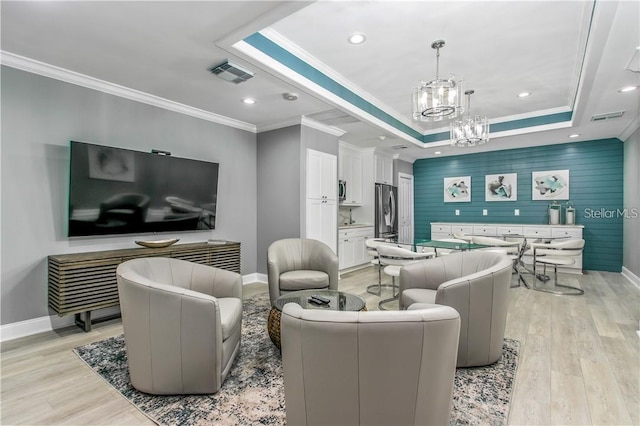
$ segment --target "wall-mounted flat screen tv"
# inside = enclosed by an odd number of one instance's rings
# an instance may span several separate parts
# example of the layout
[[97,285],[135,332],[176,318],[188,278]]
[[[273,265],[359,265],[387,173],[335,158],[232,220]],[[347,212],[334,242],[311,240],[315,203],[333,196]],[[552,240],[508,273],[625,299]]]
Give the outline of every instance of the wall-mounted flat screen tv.
[[215,163],[155,154],[72,141],[71,143],[68,230],[69,237],[100,235],[207,230],[215,229],[219,164]]

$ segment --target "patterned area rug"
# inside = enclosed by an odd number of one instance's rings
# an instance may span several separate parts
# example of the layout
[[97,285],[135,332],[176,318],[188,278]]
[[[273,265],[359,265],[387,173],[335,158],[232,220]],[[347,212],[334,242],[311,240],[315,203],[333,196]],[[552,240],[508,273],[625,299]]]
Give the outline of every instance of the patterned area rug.
[[[244,301],[242,340],[241,348],[233,366],[220,391],[213,395],[163,396],[150,395],[138,391],[130,385],[124,339],[122,335],[73,349],[75,353],[90,367],[154,422],[163,425],[285,425],[283,377],[280,353],[270,340],[267,331],[267,321],[269,305],[267,294]],[[451,421],[451,425],[503,425],[507,422],[511,393],[516,373],[519,345],[518,341],[505,339],[502,359],[491,366],[475,368],[458,369],[456,373]]]

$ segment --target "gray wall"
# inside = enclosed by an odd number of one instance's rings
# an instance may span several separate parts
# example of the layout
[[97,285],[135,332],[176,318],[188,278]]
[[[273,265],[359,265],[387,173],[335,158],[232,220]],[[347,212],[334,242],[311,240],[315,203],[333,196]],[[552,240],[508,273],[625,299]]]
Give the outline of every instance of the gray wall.
[[257,272],[266,274],[267,268],[267,249],[272,242],[284,238],[296,238],[300,236],[300,223],[301,217],[300,200],[301,196],[300,187],[300,173],[301,168],[300,155],[300,138],[301,126],[297,125],[258,134],[257,152],[259,160],[257,164],[257,212]]
[[[623,266],[637,276],[640,276],[640,252],[639,248],[640,236],[640,195],[638,188],[638,182],[640,182],[640,129],[637,129],[628,139],[624,141],[624,207],[632,211],[624,220],[623,225]],[[635,216],[632,212],[636,212]]]
[[338,155],[338,137],[304,125],[296,125],[258,134],[257,155],[259,160],[257,164],[258,187],[257,268],[259,273],[267,273],[267,249],[272,242],[284,238],[299,238],[304,232],[304,219],[306,212],[306,148]]
[[256,134],[243,131],[6,67],[2,67],[1,96],[2,129],[1,186],[1,325],[51,315],[47,305],[47,255],[71,253],[135,247],[134,241],[141,236],[129,235],[125,236],[69,239],[66,235],[68,189],[69,141],[76,140],[149,152],[153,148],[171,151],[175,156],[220,162],[216,230],[157,235],[156,239],[178,237],[183,242],[205,241],[209,238],[227,239],[242,242],[242,274],[256,273],[257,197],[256,178]]
[[403,174],[413,175],[413,163],[408,162],[404,160],[398,159],[394,159],[394,163],[393,186],[399,186],[399,176],[398,178],[399,173],[405,173]]

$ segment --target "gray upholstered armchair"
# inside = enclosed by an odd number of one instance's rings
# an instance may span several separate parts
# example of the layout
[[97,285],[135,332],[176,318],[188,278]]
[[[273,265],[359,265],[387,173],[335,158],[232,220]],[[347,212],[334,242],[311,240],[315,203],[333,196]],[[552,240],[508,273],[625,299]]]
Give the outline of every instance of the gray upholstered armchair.
[[287,425],[449,425],[460,322],[458,311],[446,306],[415,304],[407,311],[382,311],[358,312],[306,310],[294,303],[284,305],[281,322],[282,353]]
[[269,291],[271,303],[281,295],[286,292],[313,289],[325,289],[338,290],[338,257],[327,245],[317,240],[307,239],[291,238],[275,241],[269,246],[267,256],[268,266],[267,264]]
[[218,392],[229,371],[240,346],[242,314],[242,277],[237,273],[204,265],[171,258],[156,257],[133,259],[120,264],[117,269],[117,281],[131,382],[136,389],[151,394],[205,394]]
[[508,304],[508,294],[511,278],[512,262],[508,256],[504,254],[478,250],[455,253],[404,266],[400,272],[400,309],[405,309],[416,303],[432,303],[454,307],[460,314],[461,319],[460,340],[458,348],[457,367],[479,366],[491,364],[501,359]]

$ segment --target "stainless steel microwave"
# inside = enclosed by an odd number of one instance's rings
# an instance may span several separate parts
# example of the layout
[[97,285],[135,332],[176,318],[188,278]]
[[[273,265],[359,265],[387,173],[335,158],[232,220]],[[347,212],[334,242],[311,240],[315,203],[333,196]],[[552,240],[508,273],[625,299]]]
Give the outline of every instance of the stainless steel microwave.
[[346,200],[347,192],[347,184],[345,180],[339,180],[338,195],[339,201],[341,202]]

